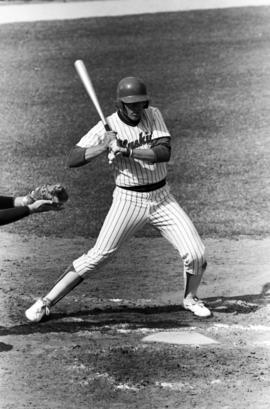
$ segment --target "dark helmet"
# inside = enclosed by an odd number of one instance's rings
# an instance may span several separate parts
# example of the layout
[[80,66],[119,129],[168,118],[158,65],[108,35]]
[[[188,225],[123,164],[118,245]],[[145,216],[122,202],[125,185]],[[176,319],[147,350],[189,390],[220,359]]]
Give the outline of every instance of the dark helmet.
[[147,90],[145,85],[139,78],[135,77],[126,77],[121,80],[118,85],[117,90],[117,100],[118,102],[129,103],[141,102],[143,101],[147,102],[146,106],[148,106],[149,98],[147,94]]

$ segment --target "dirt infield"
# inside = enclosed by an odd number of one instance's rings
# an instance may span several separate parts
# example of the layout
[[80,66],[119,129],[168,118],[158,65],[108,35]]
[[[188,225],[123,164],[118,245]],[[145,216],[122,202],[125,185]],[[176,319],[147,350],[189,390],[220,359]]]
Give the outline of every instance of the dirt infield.
[[[72,408],[183,408],[264,409],[268,408],[269,392],[270,327],[268,290],[270,286],[269,273],[270,267],[269,240],[251,240],[244,238],[236,241],[207,239],[209,267],[199,293],[213,309],[214,316],[207,320],[197,319],[181,308],[182,274],[177,255],[162,238],[142,239],[134,238],[128,247],[121,250],[110,265],[87,280],[57,305],[50,319],[38,325],[26,323],[23,310],[32,302],[33,297],[41,295],[59,275],[67,261],[91,245],[85,238],[63,239],[22,237],[14,234],[0,233],[3,245],[1,249],[1,301],[0,352],[1,368],[0,409],[27,408],[43,409]],[[215,340],[218,344],[203,346],[189,345],[183,346],[145,343],[141,340],[147,335],[164,331],[176,331],[180,329],[189,332],[196,331]]]

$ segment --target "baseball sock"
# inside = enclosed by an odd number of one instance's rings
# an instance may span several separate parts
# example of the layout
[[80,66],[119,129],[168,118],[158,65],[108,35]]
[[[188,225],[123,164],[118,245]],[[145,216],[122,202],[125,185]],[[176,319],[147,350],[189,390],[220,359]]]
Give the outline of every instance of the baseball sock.
[[204,262],[202,269],[200,273],[195,275],[187,273],[184,273],[184,298],[193,298],[197,296],[197,292],[203,275],[206,268],[207,264],[208,263]]
[[73,265],[71,265],[64,273],[59,279],[54,286],[44,298],[47,302],[48,302],[49,306],[55,305],[58,302],[64,297],[79,284],[83,281],[83,279],[74,269]]
[[192,298],[196,297],[198,288],[200,284],[202,276],[202,274],[197,275],[193,275],[186,273],[186,283],[184,295],[184,298]]

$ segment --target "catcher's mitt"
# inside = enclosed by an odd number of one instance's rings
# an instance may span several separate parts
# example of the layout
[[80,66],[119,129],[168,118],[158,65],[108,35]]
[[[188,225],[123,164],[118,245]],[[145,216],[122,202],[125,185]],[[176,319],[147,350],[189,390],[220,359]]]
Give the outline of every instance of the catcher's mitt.
[[61,204],[67,201],[68,199],[68,194],[65,188],[59,183],[57,184],[52,184],[54,185],[46,184],[37,187],[32,191],[27,194],[24,199],[24,204],[29,204],[33,203],[38,200],[50,200],[57,204]]

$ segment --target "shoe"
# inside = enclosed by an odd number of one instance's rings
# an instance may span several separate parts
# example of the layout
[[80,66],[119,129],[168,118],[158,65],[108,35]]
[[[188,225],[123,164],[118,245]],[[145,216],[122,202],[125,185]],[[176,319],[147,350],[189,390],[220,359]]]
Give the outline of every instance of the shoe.
[[192,298],[187,298],[183,300],[183,305],[184,309],[191,311],[195,316],[202,317],[210,317],[212,314],[210,310],[204,305],[203,301],[199,299],[196,297]]
[[37,322],[41,321],[44,316],[48,316],[50,314],[50,310],[48,304],[48,302],[44,299],[40,298],[28,309],[25,311],[25,315],[28,320],[32,322]]

